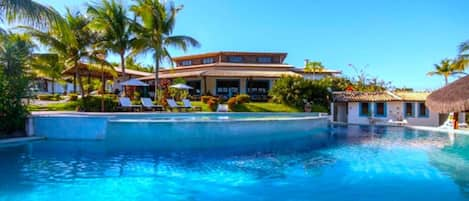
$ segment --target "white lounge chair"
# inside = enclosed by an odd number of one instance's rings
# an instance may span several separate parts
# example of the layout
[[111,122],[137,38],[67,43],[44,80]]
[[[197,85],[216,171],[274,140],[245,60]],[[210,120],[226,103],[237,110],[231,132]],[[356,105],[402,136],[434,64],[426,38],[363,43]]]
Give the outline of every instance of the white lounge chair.
[[178,105],[174,99],[166,99],[167,102],[170,110],[173,111],[174,109],[178,109],[176,110],[181,111],[182,109],[186,109],[185,107],[181,106]]
[[186,109],[190,109],[194,111],[202,111],[202,108],[198,106],[192,106],[191,101],[188,99],[184,99],[182,100],[184,105],[184,106]]
[[151,99],[149,98],[141,98],[141,102],[144,109],[155,111],[163,111],[163,106],[159,105],[154,105]]
[[141,108],[141,106],[139,105],[133,105],[131,102],[130,98],[126,97],[120,97],[119,99],[120,109],[123,109],[133,111],[133,109],[137,109],[140,110]]
[[408,121],[406,119],[399,121],[390,119],[388,122],[389,124],[403,126],[408,124]]

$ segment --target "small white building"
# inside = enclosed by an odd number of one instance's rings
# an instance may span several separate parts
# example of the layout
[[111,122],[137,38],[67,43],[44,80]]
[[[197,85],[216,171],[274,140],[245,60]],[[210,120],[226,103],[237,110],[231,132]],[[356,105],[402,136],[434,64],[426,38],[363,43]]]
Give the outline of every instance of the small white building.
[[[442,125],[448,118],[448,114],[441,114],[430,111],[425,104],[426,97],[431,93],[423,92],[392,92],[388,91],[380,92],[367,92],[346,91],[342,92],[334,92],[331,107],[332,121],[337,122],[356,124],[390,124],[390,121],[396,122],[405,122],[409,125],[422,126],[431,126],[436,127]],[[461,113],[459,117],[463,122],[465,119],[465,114]]]

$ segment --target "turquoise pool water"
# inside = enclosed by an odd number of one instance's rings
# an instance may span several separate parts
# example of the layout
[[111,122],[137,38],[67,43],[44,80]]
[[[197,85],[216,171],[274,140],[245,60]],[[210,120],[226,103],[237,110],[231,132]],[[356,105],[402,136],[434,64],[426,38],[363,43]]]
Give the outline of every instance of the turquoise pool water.
[[314,130],[300,134],[286,133],[284,137],[264,135],[264,140],[257,139],[245,145],[232,143],[225,147],[215,146],[187,147],[181,150],[176,146],[162,146],[155,142],[153,147],[148,145],[141,147],[133,142],[120,141],[116,139],[100,141],[66,141],[52,140],[0,148],[0,200],[183,200],[302,200],[469,200],[469,136],[453,135],[394,127],[334,126],[328,130]]

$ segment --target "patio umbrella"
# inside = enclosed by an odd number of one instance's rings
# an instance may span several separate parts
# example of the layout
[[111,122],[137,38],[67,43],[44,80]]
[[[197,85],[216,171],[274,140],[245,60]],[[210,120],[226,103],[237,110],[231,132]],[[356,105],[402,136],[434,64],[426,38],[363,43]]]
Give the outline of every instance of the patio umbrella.
[[168,87],[172,88],[181,89],[187,90],[192,89],[194,88],[185,84],[175,84]]
[[454,81],[454,82],[443,87],[435,91],[428,96],[425,103],[429,109],[435,112],[442,113],[449,113],[454,112],[454,122],[453,127],[456,128],[458,127],[458,112],[463,112],[469,110],[469,75]]
[[148,84],[136,79],[133,79],[129,80],[119,83],[119,85],[124,86],[149,86]]

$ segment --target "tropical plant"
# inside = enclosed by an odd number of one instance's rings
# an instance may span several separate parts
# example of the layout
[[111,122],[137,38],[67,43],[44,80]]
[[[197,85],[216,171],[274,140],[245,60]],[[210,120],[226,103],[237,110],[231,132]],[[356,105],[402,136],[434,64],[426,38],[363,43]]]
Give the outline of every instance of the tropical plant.
[[57,81],[61,81],[62,76],[62,72],[65,68],[63,61],[60,61],[59,55],[54,53],[43,53],[41,54],[34,54],[32,58],[32,72],[38,76],[50,78],[52,82],[51,89],[51,90],[54,95],[55,91],[55,84]]
[[53,23],[57,25],[63,24],[63,20],[60,15],[56,10],[51,7],[45,6],[34,1],[30,0],[2,0],[0,4],[0,20],[3,19],[3,15],[9,23],[16,21],[24,22],[31,25],[36,26],[43,27],[49,23]]
[[308,61],[306,64],[305,68],[305,72],[312,72],[313,74],[313,79],[315,79],[315,74],[320,72],[324,71],[325,68],[321,62],[313,61]]
[[68,9],[65,17],[66,23],[64,27],[51,26],[47,31],[44,31],[31,27],[20,26],[27,34],[29,34],[48,47],[50,51],[59,55],[63,60],[66,67],[72,67],[75,69],[74,84],[74,93],[77,93],[77,85],[76,81],[78,80],[80,87],[80,91],[82,96],[86,95],[83,89],[83,82],[81,78],[81,73],[79,73],[79,66],[83,66],[83,60],[86,59],[89,61],[101,61],[92,52],[90,49],[91,44],[95,43],[97,36],[97,34],[91,31],[88,26],[89,21],[85,16],[78,12],[77,13],[73,13]]
[[127,53],[131,48],[132,40],[132,30],[131,32],[132,21],[128,18],[126,9],[119,3],[114,0],[102,0],[100,4],[93,6],[89,6],[87,14],[91,17],[91,21],[89,25],[90,28],[98,33],[100,37],[100,46],[120,56],[120,65],[122,69],[122,77],[125,81],[127,78],[125,70],[126,68],[126,61]]
[[466,41],[462,43],[461,44],[459,47],[459,53],[457,57],[454,62],[455,68],[460,71],[464,71],[469,65],[469,41]]
[[28,113],[25,103],[21,100],[28,97],[29,80],[30,80],[26,73],[30,68],[28,60],[30,59],[34,46],[29,37],[23,35],[8,33],[0,34],[0,42],[1,46],[0,51],[0,134],[5,133],[10,133],[24,128],[25,119]]
[[161,62],[167,58],[171,63],[172,61],[171,57],[167,48],[171,46],[186,51],[191,46],[199,47],[199,42],[192,37],[181,35],[172,35],[175,26],[176,16],[183,6],[175,7],[172,2],[162,3],[158,0],[136,0],[137,3],[131,7],[131,9],[137,17],[134,29],[136,33],[136,39],[134,42],[134,53],[144,53],[149,52],[153,53],[155,65],[155,100],[158,100],[157,93],[159,86],[159,67]]
[[438,64],[434,64],[435,70],[427,73],[428,76],[438,75],[443,76],[445,81],[445,85],[449,84],[448,83],[448,78],[455,75],[460,74],[463,72],[456,66],[454,61],[449,59],[444,59]]

